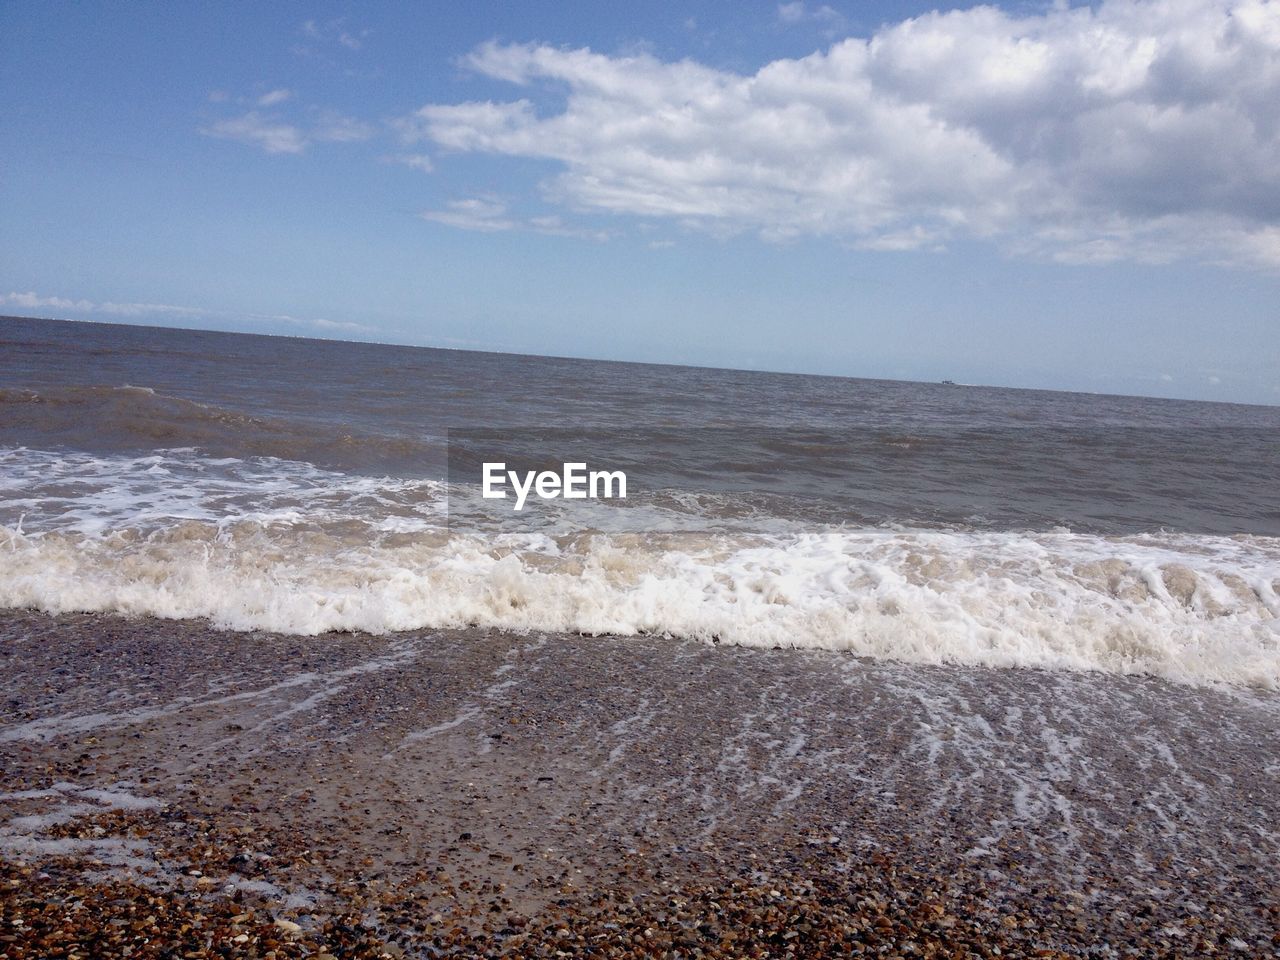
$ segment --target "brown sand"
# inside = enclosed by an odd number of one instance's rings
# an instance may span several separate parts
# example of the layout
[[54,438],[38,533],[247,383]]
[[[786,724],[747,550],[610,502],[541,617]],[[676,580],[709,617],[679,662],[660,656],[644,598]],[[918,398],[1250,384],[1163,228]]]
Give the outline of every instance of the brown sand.
[[60,956],[849,956],[1275,956],[1279,942],[1280,696],[1100,675],[904,666],[823,653],[719,648],[659,639],[608,639],[467,632],[306,638],[220,632],[198,623],[7,612],[0,632],[0,958]]

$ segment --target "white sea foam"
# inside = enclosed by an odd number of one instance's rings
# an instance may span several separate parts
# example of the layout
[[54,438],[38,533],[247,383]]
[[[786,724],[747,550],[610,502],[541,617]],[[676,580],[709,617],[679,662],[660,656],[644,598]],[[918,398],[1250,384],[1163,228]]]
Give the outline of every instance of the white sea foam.
[[[10,458],[0,522],[0,606],[208,619],[220,627],[312,634],[330,630],[386,631],[469,626],[616,635],[658,634],[743,645],[823,648],[913,662],[1148,673],[1186,682],[1280,688],[1280,540],[1263,537],[1217,537],[1167,533],[1120,537],[1051,532],[769,526],[764,532],[689,521],[659,533],[552,527],[543,533],[445,526],[441,483],[361,478],[276,462],[209,461],[186,455],[111,461],[61,457],[41,471],[37,454],[22,450]],[[156,465],[181,479],[145,488]]]

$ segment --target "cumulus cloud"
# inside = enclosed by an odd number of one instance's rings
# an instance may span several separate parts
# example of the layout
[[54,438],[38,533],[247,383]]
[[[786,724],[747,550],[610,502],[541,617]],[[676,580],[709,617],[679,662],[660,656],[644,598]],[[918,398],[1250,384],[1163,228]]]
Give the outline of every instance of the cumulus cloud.
[[[398,122],[405,139],[434,141],[440,148],[555,161],[562,170],[545,186],[549,196],[580,210],[666,218],[718,234],[749,230],[774,239],[823,234],[875,249],[934,248],[957,238],[988,238],[1014,253],[1080,262],[1192,258],[1280,267],[1280,0],[1112,0],[1096,8],[1059,6],[1023,17],[992,7],[934,13],[884,27],[869,38],[849,38],[804,58],[775,60],[748,76],[699,64],[528,44],[484,44],[464,59],[468,67],[489,78],[525,88],[527,95],[504,101],[430,104]],[[781,18],[812,14],[811,8],[783,4]]]

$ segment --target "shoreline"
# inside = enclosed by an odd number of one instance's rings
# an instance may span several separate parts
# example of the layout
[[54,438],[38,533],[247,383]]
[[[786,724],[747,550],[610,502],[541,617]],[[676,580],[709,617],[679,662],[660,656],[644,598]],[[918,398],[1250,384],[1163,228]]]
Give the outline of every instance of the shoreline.
[[[847,956],[856,944],[869,953],[1029,956],[1096,956],[1104,943],[1121,956],[1258,956],[1280,945],[1280,891],[1271,871],[1280,858],[1280,695],[1253,690],[1186,687],[1144,677],[897,664],[817,651],[730,648],[659,639],[506,634],[484,630],[297,636],[219,632],[200,622],[0,612],[0,895],[11,957],[44,956],[61,920],[42,921],[36,902],[79,900],[74,939],[100,935],[93,956],[154,956],[167,940],[186,937],[210,955],[361,956],[581,954],[589,945],[600,956]],[[125,905],[156,897],[155,933],[136,934]]]

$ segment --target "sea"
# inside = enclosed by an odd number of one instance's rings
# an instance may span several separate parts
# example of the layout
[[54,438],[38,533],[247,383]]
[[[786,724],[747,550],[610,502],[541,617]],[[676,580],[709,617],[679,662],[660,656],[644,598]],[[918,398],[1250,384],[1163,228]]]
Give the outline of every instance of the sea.
[[[746,647],[814,649],[909,663],[1150,675],[1189,685],[1280,689],[1280,408],[1101,395],[597,361],[120,325],[0,317],[0,607],[206,621],[218,629],[296,634],[465,629],[675,638]],[[483,494],[484,463],[553,471],[570,462],[627,474],[626,498],[534,499],[524,508]]]

